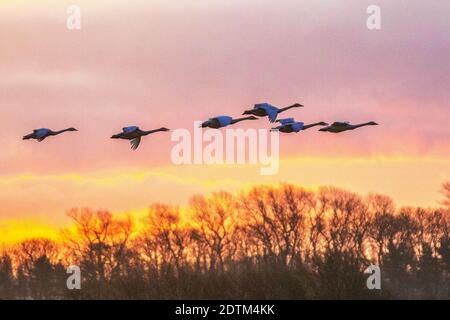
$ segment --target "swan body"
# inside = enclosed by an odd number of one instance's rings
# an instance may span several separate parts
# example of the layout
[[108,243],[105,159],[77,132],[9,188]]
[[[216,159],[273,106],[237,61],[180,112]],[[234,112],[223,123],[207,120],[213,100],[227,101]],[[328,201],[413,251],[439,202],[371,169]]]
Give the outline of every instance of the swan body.
[[374,125],[378,125],[378,123],[372,121],[370,122],[358,124],[353,125],[348,122],[335,122],[332,124],[326,127],[319,129],[319,131],[335,133],[339,133],[342,132],[356,129],[365,126]]
[[297,122],[292,118],[288,118],[286,119],[282,119],[275,121],[281,123],[281,125],[277,127],[271,129],[271,131],[279,131],[285,133],[296,133],[309,128],[316,126],[327,126],[328,124],[324,122],[319,122],[306,125],[302,122]]
[[208,120],[203,122],[200,126],[202,128],[207,128],[205,127],[216,129],[228,126],[241,121],[248,120],[257,120],[257,118],[253,116],[246,117],[233,119],[232,117],[228,116],[219,116],[208,119]]
[[112,136],[111,135],[111,139],[121,139],[130,140],[131,148],[132,150],[136,150],[138,147],[141,141],[141,137],[157,132],[164,131],[169,131],[169,129],[163,127],[158,129],[145,131],[140,129],[138,126],[129,126],[123,128],[121,133],[116,134]]
[[23,136],[23,140],[34,139],[40,142],[42,141],[48,137],[58,135],[65,132],[72,131],[78,131],[77,129],[73,128],[69,128],[57,131],[54,131],[50,129],[46,128],[39,128],[41,129],[36,129],[31,133],[27,135]]
[[254,105],[254,108],[244,111],[243,115],[251,114],[259,117],[263,117],[267,116],[268,117],[270,122],[275,122],[278,114],[292,108],[303,107],[303,105],[296,103],[292,105],[283,108],[279,108],[272,105],[268,103],[259,103]]

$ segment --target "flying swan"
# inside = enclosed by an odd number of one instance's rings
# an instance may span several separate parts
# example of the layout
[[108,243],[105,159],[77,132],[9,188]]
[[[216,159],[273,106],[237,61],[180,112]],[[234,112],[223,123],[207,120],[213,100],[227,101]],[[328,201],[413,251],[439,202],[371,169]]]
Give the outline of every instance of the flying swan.
[[200,126],[202,128],[207,128],[205,127],[216,129],[228,126],[244,120],[257,120],[257,118],[253,116],[246,117],[233,119],[232,117],[226,116],[218,116],[208,119],[209,120],[203,122]]
[[370,122],[358,124],[353,125],[348,122],[335,122],[329,126],[319,129],[319,131],[335,133],[338,133],[350,130],[352,130],[365,126],[378,125],[378,123],[372,121]]
[[295,132],[295,133],[311,128],[315,126],[328,126],[328,124],[324,122],[319,122],[306,125],[302,122],[298,122],[293,119],[295,118],[285,118],[287,119],[282,119],[275,121],[281,123],[281,125],[277,127],[271,129],[271,131],[277,131],[285,133],[291,133]]
[[57,131],[53,131],[47,128],[39,128],[41,129],[37,129],[33,130],[33,133],[23,136],[23,140],[34,139],[35,139],[40,142],[47,138],[47,137],[59,135],[59,134],[70,131],[78,131],[77,129],[73,128],[69,128]]
[[244,111],[243,115],[245,115],[250,114],[255,116],[262,117],[268,116],[270,122],[275,122],[278,114],[292,108],[304,107],[304,106],[298,103],[282,108],[278,108],[268,103],[258,103],[260,104],[255,104],[254,108],[249,110]]
[[118,134],[111,136],[111,139],[123,139],[130,140],[131,148],[132,150],[136,150],[138,147],[140,143],[141,139],[141,137],[146,136],[153,133],[163,131],[169,131],[169,129],[164,127],[158,129],[146,131],[141,130],[139,127],[135,126],[131,126],[127,127],[124,127],[122,132]]

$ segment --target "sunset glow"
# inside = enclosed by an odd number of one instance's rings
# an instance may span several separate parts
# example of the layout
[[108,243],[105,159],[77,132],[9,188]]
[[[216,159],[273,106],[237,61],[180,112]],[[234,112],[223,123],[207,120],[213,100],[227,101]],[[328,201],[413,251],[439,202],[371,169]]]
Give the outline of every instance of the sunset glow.
[[[58,238],[60,228],[70,223],[65,212],[75,207],[106,209],[118,214],[133,214],[142,219],[151,203],[164,203],[185,206],[193,195],[223,190],[238,193],[258,184],[296,183],[312,190],[324,185],[333,185],[363,194],[379,193],[391,196],[398,205],[438,206],[441,199],[440,186],[450,179],[450,111],[448,107],[450,75],[450,5],[448,1],[436,1],[426,8],[416,0],[408,1],[408,7],[385,0],[377,2],[384,8],[383,29],[372,33],[365,26],[367,2],[349,1],[344,9],[336,1],[283,1],[282,5],[269,0],[253,1],[136,1],[132,8],[124,6],[122,1],[77,1],[82,11],[82,29],[70,32],[66,27],[66,8],[72,1],[0,1],[0,117],[2,121],[0,163],[0,245],[35,237]],[[193,122],[221,114],[239,116],[255,103],[267,101],[282,106],[297,102],[303,103],[305,108],[285,113],[307,123],[318,121],[380,122],[379,127],[335,135],[314,130],[280,136],[281,157],[279,174],[261,177],[258,165],[202,165],[178,166],[171,163],[170,152],[174,145],[168,133],[145,138],[136,152],[131,151],[126,141],[111,141],[110,136],[126,125],[193,129]],[[41,143],[20,139],[34,128],[46,127],[59,129],[74,126],[80,131],[63,137],[53,137]],[[240,127],[271,128],[265,118]],[[414,28],[418,12],[426,28]]]

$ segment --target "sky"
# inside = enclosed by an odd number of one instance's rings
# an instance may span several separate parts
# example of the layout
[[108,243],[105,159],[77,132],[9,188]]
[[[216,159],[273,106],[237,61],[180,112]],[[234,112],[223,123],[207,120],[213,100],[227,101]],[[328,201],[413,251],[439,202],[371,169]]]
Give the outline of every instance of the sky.
[[[298,183],[310,188],[331,184],[364,194],[374,192],[390,195],[401,205],[438,205],[440,183],[450,179],[450,23],[450,4],[449,0],[421,1],[386,1],[248,0],[62,1],[0,0],[0,117],[2,128],[0,135],[0,230],[5,234],[22,227],[26,235],[45,233],[46,225],[60,226],[68,222],[64,212],[73,207],[107,208],[115,212],[140,212],[154,202],[185,205],[193,194],[221,190],[237,191],[255,184]],[[310,130],[297,134],[280,136],[281,160],[279,173],[272,176],[259,176],[260,166],[240,166],[174,165],[169,156],[174,143],[167,132],[144,138],[138,151],[131,151],[127,142],[108,139],[126,125],[138,125],[142,128],[193,128],[193,121],[224,114],[237,117],[258,102],[269,102],[280,107],[300,102],[306,107],[285,113],[307,123],[321,121],[379,122],[381,126],[335,135]],[[34,128],[48,127],[56,130],[74,126],[80,131],[51,138],[41,143],[20,139]],[[371,3],[381,6],[382,30],[368,30],[366,9]],[[68,4],[78,4],[81,9],[81,30],[67,30],[66,25]],[[264,119],[239,125],[244,128],[267,128],[271,125]]]

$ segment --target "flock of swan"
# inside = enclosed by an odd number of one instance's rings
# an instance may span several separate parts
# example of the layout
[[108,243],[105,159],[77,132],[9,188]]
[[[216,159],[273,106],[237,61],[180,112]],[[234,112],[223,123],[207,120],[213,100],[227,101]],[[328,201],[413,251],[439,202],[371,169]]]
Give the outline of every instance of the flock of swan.
[[[204,121],[199,127],[206,128],[219,129],[236,123],[241,121],[250,120],[257,120],[257,117],[267,117],[271,123],[278,122],[280,125],[271,129],[271,131],[277,131],[285,133],[296,133],[315,126],[321,126],[320,131],[325,132],[338,133],[359,128],[364,126],[375,125],[379,125],[374,121],[358,124],[351,124],[348,122],[335,122],[330,125],[324,122],[320,122],[309,124],[297,121],[293,118],[277,119],[278,114],[293,108],[304,107],[303,105],[297,103],[283,108],[278,108],[268,103],[255,104],[252,109],[244,111],[242,115],[250,115],[250,116],[239,118],[233,118],[229,116],[217,116]],[[131,149],[136,150],[140,144],[141,138],[148,135],[156,132],[169,131],[169,129],[164,127],[152,130],[142,130],[137,126],[123,127],[122,132],[111,136],[112,139],[122,139],[129,140],[131,144]],[[49,137],[72,131],[79,131],[72,127],[57,131],[46,128],[36,129],[31,133],[23,137],[23,140],[34,139],[40,142]]]

